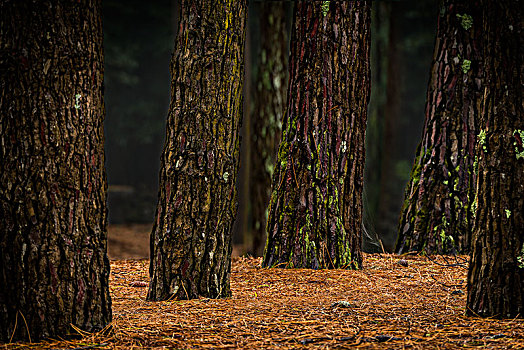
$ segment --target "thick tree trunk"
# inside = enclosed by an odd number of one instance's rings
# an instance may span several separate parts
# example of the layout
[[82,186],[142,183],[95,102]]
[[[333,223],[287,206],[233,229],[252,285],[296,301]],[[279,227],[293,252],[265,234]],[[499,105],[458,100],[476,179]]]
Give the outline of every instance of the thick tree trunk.
[[156,216],[151,236],[151,254],[149,300],[182,299],[203,296],[215,298],[230,296],[230,276],[231,230],[237,209],[237,192],[235,187],[239,155],[239,129],[242,113],[243,60],[246,14],[246,6],[244,0],[221,2],[206,0],[183,0],[181,6],[181,20],[171,67],[172,75],[172,87],[171,104],[167,124],[166,141],[161,162],[159,197]]
[[484,11],[482,22],[486,79],[480,104],[483,117],[480,126],[477,151],[478,163],[478,173],[475,204],[477,208],[474,222],[471,259],[468,277],[468,289],[467,314],[491,317],[524,317],[524,115],[524,107],[522,102],[524,75],[524,64],[522,50],[524,46],[523,18],[524,18],[522,3],[516,0],[509,0],[493,2],[484,0],[481,5]]
[[100,330],[111,321],[111,304],[108,285],[109,263],[106,253],[107,236],[106,225],[106,182],[104,166],[103,131],[104,110],[102,93],[103,75],[102,30],[100,0],[85,0],[77,2],[50,1],[40,2],[19,1],[1,2],[0,10],[0,173],[0,340],[31,340],[68,335],[74,325],[88,331]]
[[469,251],[471,224],[470,195],[474,184],[472,173],[475,160],[475,141],[480,108],[478,101],[482,91],[481,37],[483,34],[481,28],[480,6],[476,2],[448,0],[443,3],[439,18],[438,27],[426,105],[426,116],[422,142],[419,146],[400,217],[399,232],[396,249],[400,253],[411,251],[423,251],[429,254],[465,253]]
[[264,255],[263,266],[317,268],[360,267],[362,262],[361,252],[362,224],[362,192],[364,161],[364,137],[370,86],[369,58],[370,38],[370,2],[319,2],[299,1],[295,8],[290,60],[290,81],[288,93],[287,113],[284,117],[282,139],[275,168],[267,229],[268,239]]
[[251,250],[255,256],[262,256],[266,240],[267,209],[271,192],[271,183],[281,131],[282,116],[284,109],[288,70],[288,36],[285,22],[286,6],[283,2],[267,2],[260,4],[259,24],[261,45],[258,54],[258,61],[253,100],[251,142],[252,142],[250,158],[251,163],[250,182],[250,197],[252,205],[252,228],[253,240]]

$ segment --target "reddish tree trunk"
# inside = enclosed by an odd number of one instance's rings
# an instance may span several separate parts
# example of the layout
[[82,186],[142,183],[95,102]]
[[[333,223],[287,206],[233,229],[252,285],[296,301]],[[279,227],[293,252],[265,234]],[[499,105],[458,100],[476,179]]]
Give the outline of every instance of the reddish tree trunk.
[[263,266],[275,266],[317,268],[360,267],[362,262],[361,252],[362,222],[362,192],[364,161],[364,137],[370,86],[369,58],[370,38],[370,2],[321,2],[299,1],[295,8],[290,60],[290,79],[287,108],[283,124],[283,135],[275,168],[267,229],[268,239],[263,262]]
[[486,78],[480,103],[482,119],[479,132],[477,153],[478,161],[478,173],[475,203],[477,207],[473,230],[472,251],[468,276],[467,314],[489,317],[524,317],[524,114],[523,98],[524,66],[524,58],[522,50],[524,43],[523,21],[524,13],[522,3],[516,0],[494,1],[482,0],[481,4],[483,9],[482,28],[484,39],[483,55]]
[[85,0],[73,2],[57,1],[4,1],[0,3],[0,201],[0,340],[35,340],[48,337],[63,337],[74,331],[71,324],[87,331],[98,331],[111,321],[111,304],[108,285],[109,263],[106,253],[107,237],[106,224],[106,180],[104,166],[103,129],[104,109],[102,92],[103,74],[102,29],[100,0]]
[[422,141],[418,149],[409,184],[406,190],[405,201],[400,215],[399,234],[396,249],[399,253],[411,251],[424,251],[431,254],[467,253],[470,246],[471,216],[470,199],[474,181],[472,174],[475,158],[475,140],[480,109],[477,101],[482,92],[482,54],[481,50],[482,36],[480,10],[478,3],[466,1],[446,0],[443,5],[439,18],[437,34],[426,105],[426,116]]

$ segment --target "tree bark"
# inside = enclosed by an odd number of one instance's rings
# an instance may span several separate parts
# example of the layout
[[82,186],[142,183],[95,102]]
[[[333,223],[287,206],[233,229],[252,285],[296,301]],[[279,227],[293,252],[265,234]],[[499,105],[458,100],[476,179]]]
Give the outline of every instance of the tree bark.
[[472,172],[475,160],[475,140],[477,132],[480,109],[478,101],[482,91],[482,54],[481,50],[482,36],[480,7],[477,2],[446,0],[441,8],[426,104],[426,115],[422,141],[418,148],[410,182],[407,187],[399,223],[399,235],[395,250],[400,253],[411,251],[423,251],[430,254],[468,253],[470,246],[471,216],[470,199],[474,182]]
[[251,250],[255,256],[262,256],[266,240],[267,209],[271,192],[271,178],[273,174],[277,151],[281,135],[282,117],[285,102],[288,77],[288,36],[285,21],[285,4],[280,2],[267,2],[260,4],[259,24],[261,45],[258,54],[258,63],[253,94],[252,127],[251,151],[250,158],[252,165],[250,175],[250,197],[252,205],[252,216],[251,223],[253,239]]
[[171,103],[167,123],[166,141],[161,160],[160,186],[156,217],[151,236],[150,284],[147,299],[152,300],[163,300],[171,298],[186,299],[202,296],[214,298],[230,296],[231,231],[237,208],[237,192],[235,186],[239,160],[239,129],[242,113],[243,62],[246,14],[246,5],[243,0],[219,2],[208,0],[184,0],[181,4],[181,21],[171,65],[172,81]]
[[364,159],[364,138],[370,87],[369,57],[370,39],[370,4],[366,2],[317,2],[299,1],[295,6],[290,62],[290,81],[288,93],[287,112],[284,117],[282,138],[275,168],[267,229],[268,239],[264,255],[263,265],[304,268],[359,268],[362,263],[361,251],[362,229],[362,194]]
[[484,40],[483,56],[486,77],[480,104],[482,118],[478,139],[477,155],[478,159],[478,172],[475,202],[477,208],[474,222],[471,259],[468,275],[468,287],[467,314],[488,317],[523,317],[524,311],[524,107],[522,103],[524,74],[524,64],[522,50],[524,43],[523,22],[524,14],[522,4],[515,0],[507,0],[494,2],[483,0],[481,6],[483,10],[482,29]]
[[109,263],[106,253],[107,248],[106,177],[104,167],[103,128],[104,110],[102,90],[103,78],[102,28],[100,0],[83,0],[74,3],[59,1],[34,2],[24,1],[2,1],[0,8],[0,134],[0,341],[36,340],[48,337],[63,337],[73,332],[71,324],[87,331],[100,330],[111,321],[111,304],[108,285]]

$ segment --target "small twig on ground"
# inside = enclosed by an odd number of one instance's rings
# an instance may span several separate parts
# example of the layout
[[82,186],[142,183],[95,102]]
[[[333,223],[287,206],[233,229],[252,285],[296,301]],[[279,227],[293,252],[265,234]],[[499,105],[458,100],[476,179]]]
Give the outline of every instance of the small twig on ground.
[[465,258],[462,258],[464,262],[459,262],[459,257],[455,255],[452,256],[454,257],[456,262],[454,263],[449,263],[446,256],[442,255],[438,255],[441,257],[446,261],[446,263],[442,263],[431,257],[431,255],[426,255],[426,256],[429,260],[437,265],[447,267],[462,267],[467,269],[469,261]]
[[[73,348],[69,348],[68,350],[82,350],[95,349],[108,346],[108,343],[99,343],[101,344],[97,344],[85,346]],[[54,349],[50,349],[53,350],[65,350],[65,348],[56,348]]]

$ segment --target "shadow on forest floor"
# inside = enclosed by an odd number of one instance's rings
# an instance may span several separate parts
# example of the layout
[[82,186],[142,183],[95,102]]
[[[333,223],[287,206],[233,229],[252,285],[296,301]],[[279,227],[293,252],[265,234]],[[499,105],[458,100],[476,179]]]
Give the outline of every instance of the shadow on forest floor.
[[233,297],[221,300],[203,299],[183,301],[147,302],[148,260],[112,260],[111,265],[111,290],[113,301],[113,331],[109,334],[84,334],[83,339],[72,341],[53,341],[36,344],[18,344],[6,345],[7,350],[28,347],[82,349],[179,348],[250,348],[255,349],[284,348],[409,348],[416,349],[439,348],[486,347],[499,349],[524,347],[524,321],[472,318],[464,316],[466,293],[466,269],[464,265],[455,266],[445,265],[449,260],[439,257],[432,260],[425,257],[404,257],[404,262],[396,255],[365,254],[365,269],[358,271],[340,270],[260,269],[260,258],[233,258],[231,286]]

